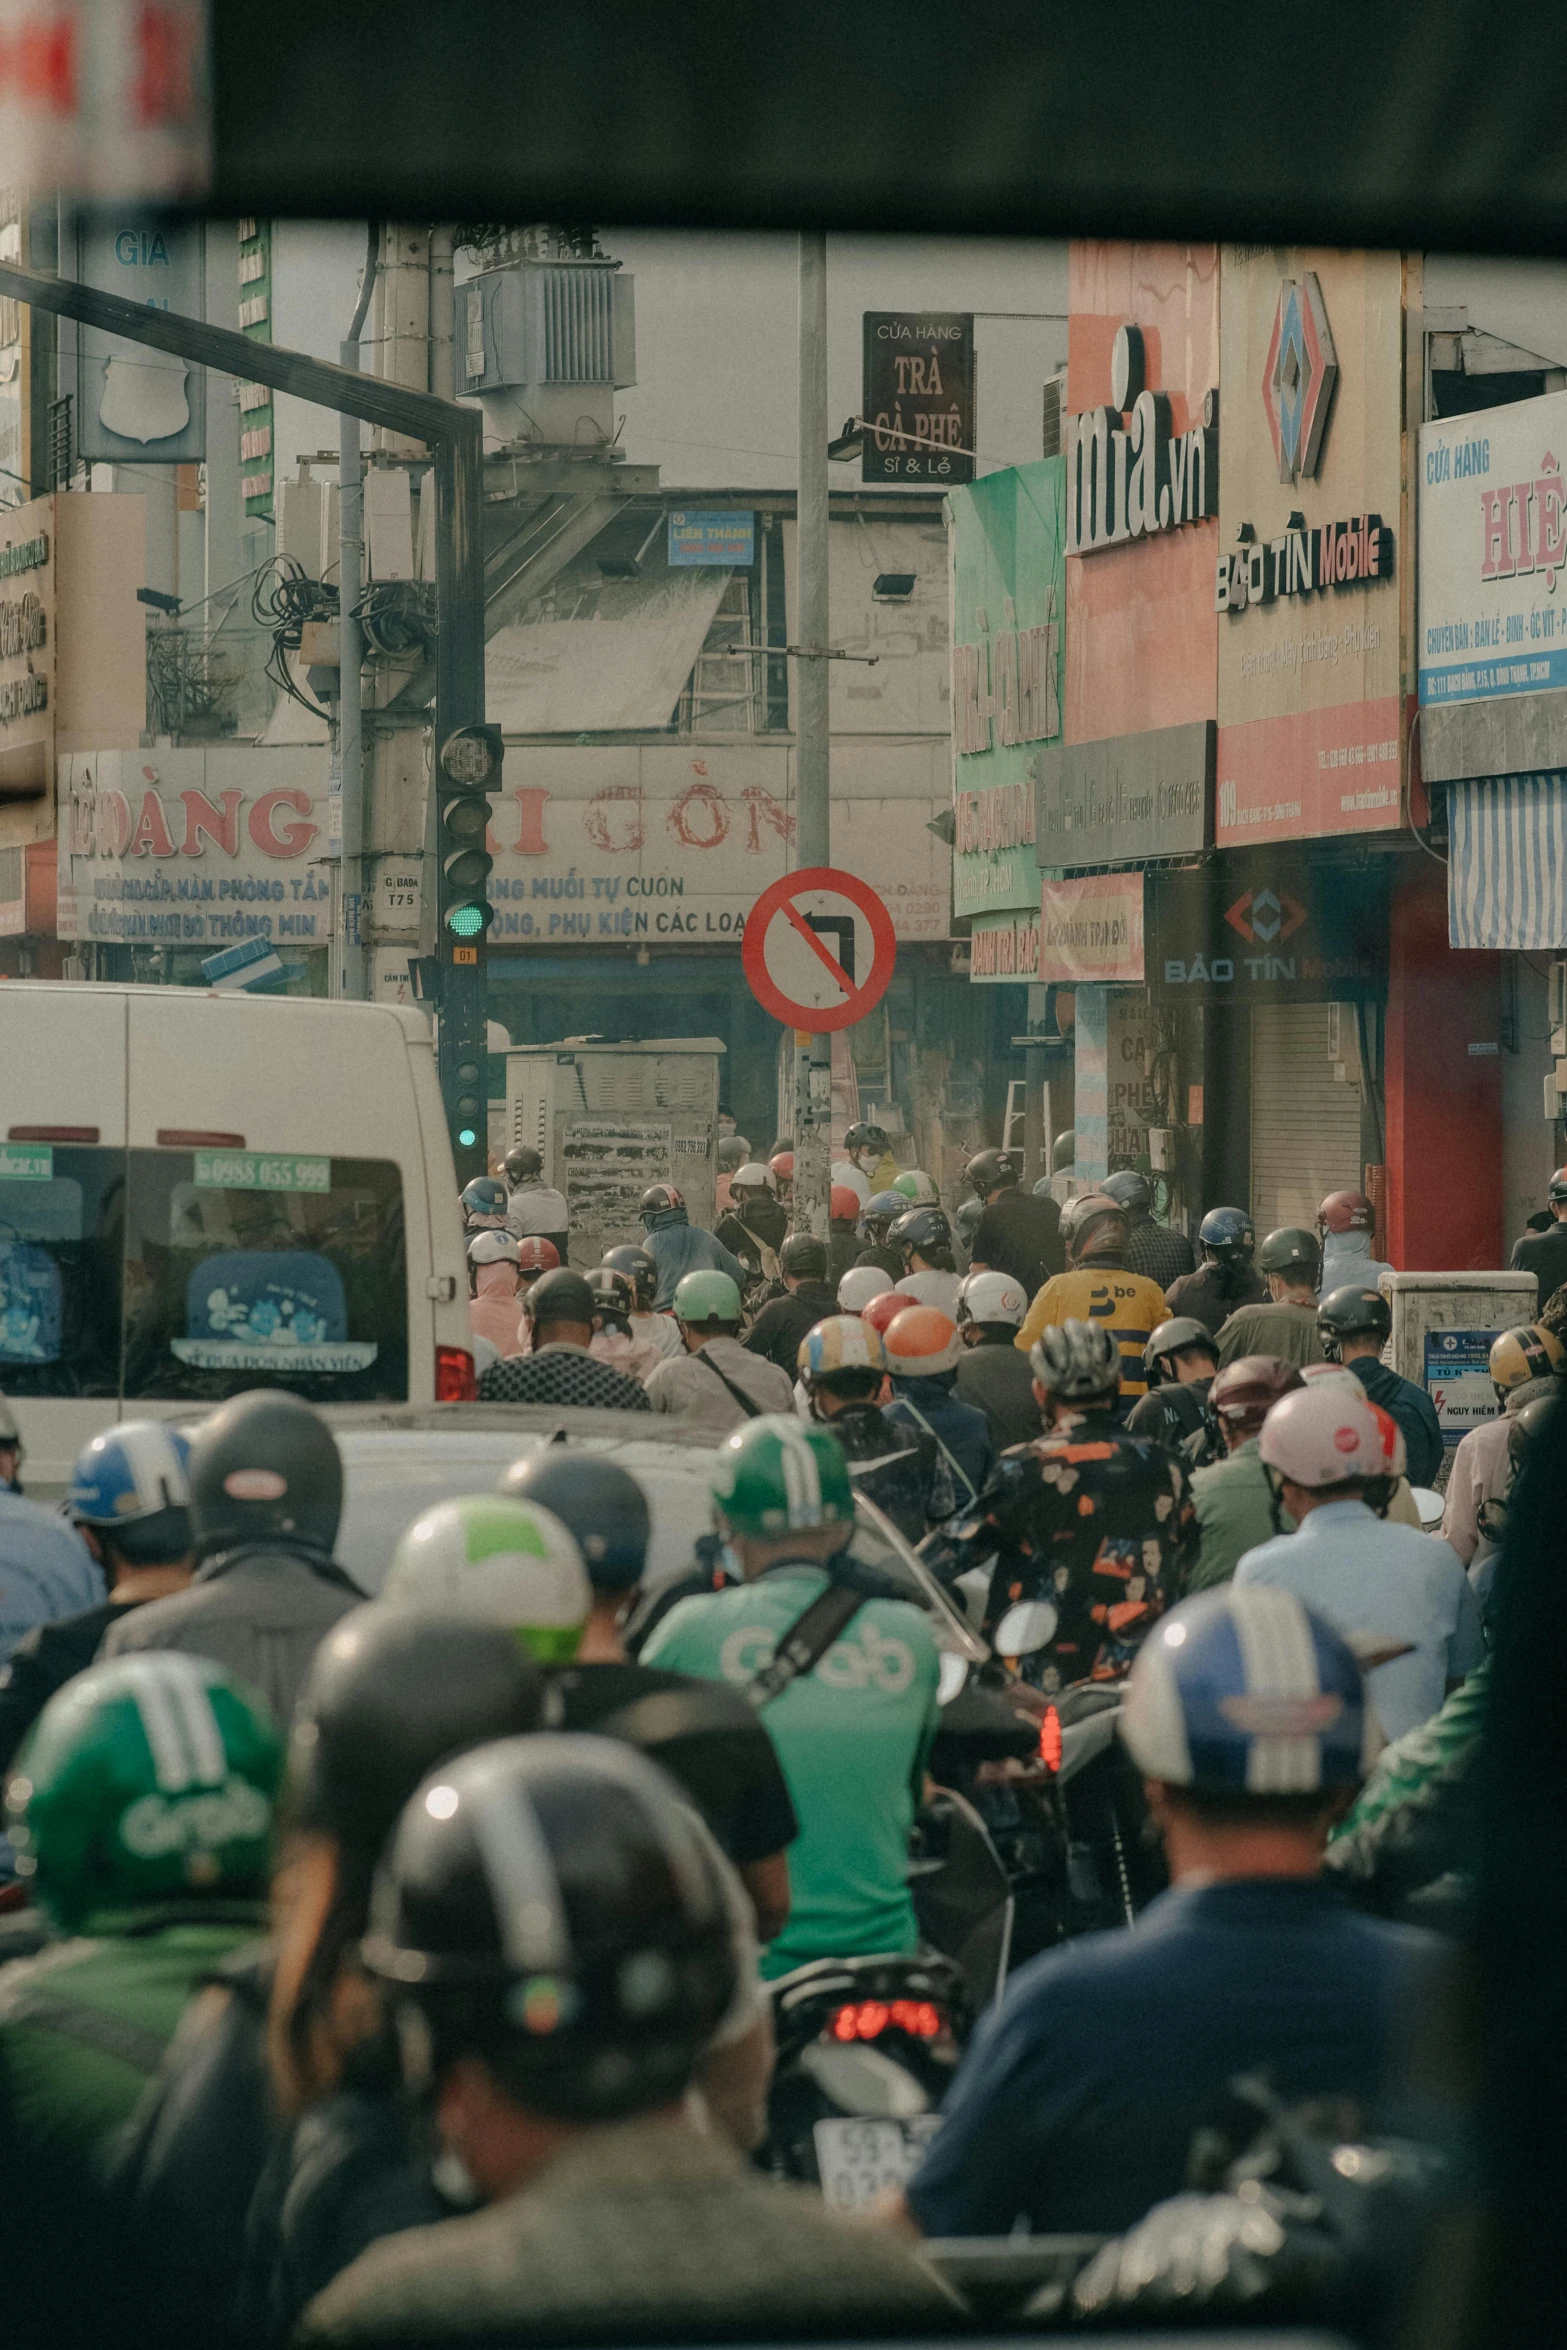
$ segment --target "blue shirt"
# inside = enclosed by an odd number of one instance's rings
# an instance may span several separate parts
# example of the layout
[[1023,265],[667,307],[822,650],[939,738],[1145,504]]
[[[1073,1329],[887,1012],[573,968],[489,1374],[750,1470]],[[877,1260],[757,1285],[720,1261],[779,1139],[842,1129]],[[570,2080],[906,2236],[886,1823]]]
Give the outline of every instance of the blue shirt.
[[1482,1661],[1485,1649],[1479,1604],[1455,1552],[1439,1537],[1378,1519],[1364,1502],[1349,1499],[1312,1509],[1295,1534],[1270,1540],[1244,1554],[1235,1570],[1236,1584],[1254,1580],[1287,1589],[1342,1633],[1371,1633],[1413,1643],[1413,1653],[1377,1667],[1367,1680],[1382,1732],[1391,1742],[1428,1720],[1444,1704],[1447,1681],[1462,1679]]
[[81,1538],[64,1519],[13,1493],[0,1489],[0,1663],[10,1656],[25,1633],[38,1625],[82,1612],[99,1604],[107,1594],[102,1572]]
[[893,1425],[923,1426],[936,1437],[973,1491],[967,1495],[956,1478],[958,1508],[963,1509],[982,1492],[995,1458],[989,1422],[982,1411],[956,1397],[952,1391],[953,1375],[931,1378],[894,1377],[892,1400],[882,1407],[885,1418]]
[[1024,2216],[1032,2232],[1119,2232],[1185,2186],[1192,2135],[1216,2112],[1235,2075],[1265,2068],[1285,2100],[1337,2094],[1371,2102],[1382,2092],[1411,1981],[1437,1946],[1430,1936],[1358,1914],[1326,1880],[1268,1878],[1176,1887],[1153,1902],[1129,1930],[1087,1935],[1046,1952],[1022,1968],[982,2021],[945,2102],[941,2127],[907,2193],[915,2218],[927,2236],[1005,2235]]
[[728,1274],[743,1294],[749,1278],[745,1268],[733,1254],[706,1229],[690,1226],[685,1209],[666,1212],[646,1229],[642,1245],[653,1258],[657,1272],[655,1310],[661,1311],[672,1305],[676,1287],[688,1272],[715,1268]]

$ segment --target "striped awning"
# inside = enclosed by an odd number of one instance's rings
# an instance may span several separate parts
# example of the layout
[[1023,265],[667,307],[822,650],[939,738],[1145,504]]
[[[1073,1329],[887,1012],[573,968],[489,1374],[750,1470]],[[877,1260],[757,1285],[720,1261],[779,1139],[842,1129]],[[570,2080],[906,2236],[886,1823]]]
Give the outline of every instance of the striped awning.
[[1557,771],[1449,784],[1449,937],[1453,948],[1554,951],[1567,945],[1567,773]]

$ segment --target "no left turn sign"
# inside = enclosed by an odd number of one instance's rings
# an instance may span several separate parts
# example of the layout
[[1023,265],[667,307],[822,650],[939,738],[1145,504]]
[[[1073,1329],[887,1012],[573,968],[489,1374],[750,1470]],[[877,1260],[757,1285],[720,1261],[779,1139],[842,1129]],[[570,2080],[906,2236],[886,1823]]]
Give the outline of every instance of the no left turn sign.
[[867,1015],[885,993],[895,966],[896,942],[890,913],[876,892],[852,873],[826,866],[800,869],[772,884],[757,900],[746,923],[742,953],[743,969],[754,996],[766,1011],[788,1027],[820,1034],[846,1028]]

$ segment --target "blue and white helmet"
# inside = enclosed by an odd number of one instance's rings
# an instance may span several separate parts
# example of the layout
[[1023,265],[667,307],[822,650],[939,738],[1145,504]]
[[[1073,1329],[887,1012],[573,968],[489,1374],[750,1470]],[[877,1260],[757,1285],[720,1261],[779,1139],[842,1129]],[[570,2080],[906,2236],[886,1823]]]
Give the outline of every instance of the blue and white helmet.
[[115,1527],[136,1523],[170,1510],[189,1508],[187,1465],[191,1444],[184,1432],[160,1420],[122,1422],[92,1439],[73,1466],[66,1502],[71,1517],[91,1526]]
[[1259,1583],[1205,1592],[1173,1609],[1143,1642],[1127,1682],[1121,1710],[1121,1735],[1140,1770],[1154,1780],[1216,1794],[1263,1797],[1313,1793],[1359,1784],[1382,1743],[1354,1653],[1344,1638],[1290,1592]]

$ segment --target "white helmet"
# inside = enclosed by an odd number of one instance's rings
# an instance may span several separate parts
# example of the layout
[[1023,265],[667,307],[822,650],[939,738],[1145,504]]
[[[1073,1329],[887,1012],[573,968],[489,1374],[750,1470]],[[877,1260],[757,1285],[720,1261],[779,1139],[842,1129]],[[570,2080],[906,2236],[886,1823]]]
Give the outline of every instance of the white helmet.
[[911,1207],[941,1204],[938,1188],[932,1178],[922,1170],[907,1169],[901,1171],[893,1180],[891,1188],[903,1195]]
[[566,1526],[548,1510],[504,1496],[470,1495],[434,1506],[407,1528],[397,1545],[382,1593],[382,1602],[497,1622],[514,1632],[541,1664],[568,1662],[575,1654],[592,1605],[592,1589],[578,1545]]
[[477,1266],[506,1261],[516,1264],[520,1263],[518,1240],[508,1232],[500,1229],[487,1228],[479,1231],[468,1244],[467,1254],[470,1263]]
[[1365,1393],[1351,1397],[1336,1381],[1318,1380],[1309,1387],[1284,1395],[1270,1410],[1260,1431],[1261,1460],[1288,1480],[1308,1490],[1320,1490],[1354,1481],[1381,1478],[1390,1473],[1382,1429]]
[[958,1292],[956,1323],[960,1330],[966,1323],[995,1323],[1020,1329],[1027,1313],[1028,1299],[1023,1286],[1011,1277],[1000,1272],[988,1269],[972,1273],[963,1280]]
[[895,1287],[892,1277],[880,1266],[854,1266],[847,1270],[839,1280],[836,1295],[838,1305],[845,1314],[859,1315],[874,1297],[885,1293]]
[[754,1161],[749,1161],[739,1166],[730,1178],[731,1187],[764,1189],[775,1196],[778,1188],[777,1178],[770,1166]]

